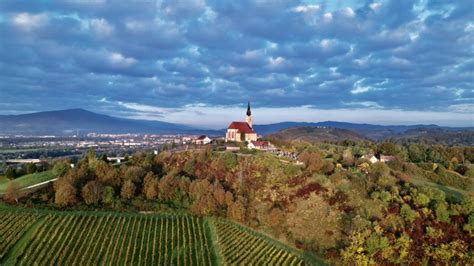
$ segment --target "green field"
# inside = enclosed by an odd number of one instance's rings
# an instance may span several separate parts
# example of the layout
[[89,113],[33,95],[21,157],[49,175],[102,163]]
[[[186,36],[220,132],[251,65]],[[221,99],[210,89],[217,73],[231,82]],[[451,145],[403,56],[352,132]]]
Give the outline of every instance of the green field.
[[[25,175],[15,179],[13,180],[16,182],[22,187],[27,187],[33,185],[50,180],[55,178],[55,177],[52,171],[46,171],[44,172]],[[9,180],[4,177],[0,179],[0,193],[1,193],[5,192],[8,187],[10,180]]]
[[305,265],[314,263],[303,256],[300,252],[259,234],[250,229],[225,220],[217,220],[213,218],[201,218],[188,215],[175,215],[165,214],[155,215],[110,213],[104,212],[62,212],[25,210],[0,208],[0,216],[4,219],[0,220],[0,265],[233,265],[237,264],[260,265]]

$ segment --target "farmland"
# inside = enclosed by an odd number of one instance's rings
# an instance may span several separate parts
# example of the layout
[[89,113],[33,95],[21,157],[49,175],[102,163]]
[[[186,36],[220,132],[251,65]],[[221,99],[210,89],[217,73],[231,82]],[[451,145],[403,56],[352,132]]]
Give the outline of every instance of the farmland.
[[180,215],[162,214],[158,215],[124,214],[101,212],[20,211],[15,209],[0,209],[1,220],[0,231],[0,265],[31,265],[33,262],[38,265],[213,265],[242,263],[257,264],[279,263],[285,265],[303,265],[304,261],[297,251],[288,250],[281,244],[260,237],[251,230],[230,222],[216,221],[212,218],[200,218],[189,215]]

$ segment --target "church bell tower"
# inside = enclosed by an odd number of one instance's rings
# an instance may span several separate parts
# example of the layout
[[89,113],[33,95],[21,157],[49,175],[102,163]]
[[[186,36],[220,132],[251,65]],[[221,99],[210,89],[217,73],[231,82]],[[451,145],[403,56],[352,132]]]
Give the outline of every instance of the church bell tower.
[[250,127],[251,128],[253,128],[252,119],[250,104],[250,102],[248,102],[247,110],[246,114],[246,118],[245,120]]

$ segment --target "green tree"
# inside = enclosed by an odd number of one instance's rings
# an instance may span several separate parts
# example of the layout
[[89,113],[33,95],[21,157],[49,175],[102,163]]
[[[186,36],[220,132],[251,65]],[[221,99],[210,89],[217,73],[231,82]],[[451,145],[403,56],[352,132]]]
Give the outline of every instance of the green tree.
[[37,172],[37,168],[35,164],[33,163],[28,163],[26,167],[27,172],[28,174],[32,174]]
[[113,203],[115,197],[115,193],[114,188],[110,186],[106,186],[103,190],[102,195],[102,202],[105,204],[109,204]]
[[16,178],[16,169],[11,166],[8,166],[5,172],[5,177],[9,179],[13,179]]
[[53,166],[53,173],[54,175],[59,177],[65,175],[66,173],[70,168],[70,164],[65,160],[58,160],[60,161],[56,161]]

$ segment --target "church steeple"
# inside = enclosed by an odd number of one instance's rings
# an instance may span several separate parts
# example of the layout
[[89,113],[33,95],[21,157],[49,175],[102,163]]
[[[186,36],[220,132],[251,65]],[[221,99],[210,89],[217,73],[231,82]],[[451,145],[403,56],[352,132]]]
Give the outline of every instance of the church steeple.
[[248,103],[246,115],[246,119],[245,120],[250,127],[251,128],[253,128],[252,121],[253,123],[252,118],[250,104],[250,100]]

